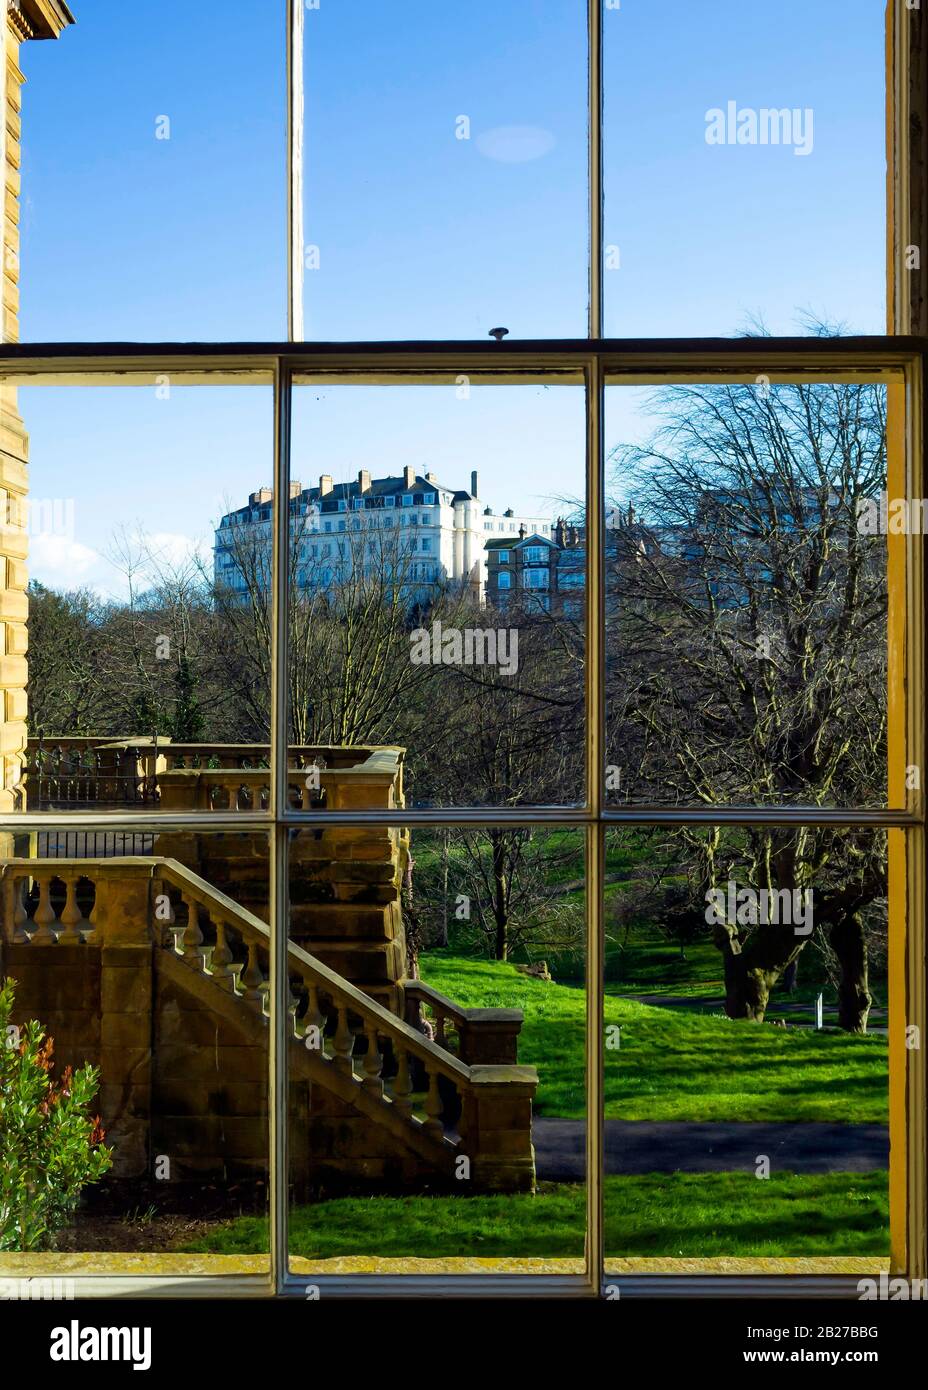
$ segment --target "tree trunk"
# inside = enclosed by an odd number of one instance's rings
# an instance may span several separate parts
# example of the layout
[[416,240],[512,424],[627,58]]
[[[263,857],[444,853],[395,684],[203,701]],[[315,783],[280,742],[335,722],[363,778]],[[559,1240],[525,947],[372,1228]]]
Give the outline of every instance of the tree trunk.
[[505,962],[508,958],[508,920],[507,897],[506,852],[505,838],[498,832],[494,832],[492,842],[494,891],[494,899],[493,908],[496,927],[495,952],[495,959]]
[[868,951],[863,923],[859,913],[849,913],[840,919],[831,929],[830,940],[839,961],[841,971],[838,994],[838,1021],[841,1028],[851,1033],[866,1034],[872,1000],[868,978]]
[[715,928],[715,941],[723,956],[726,994],[725,1011],[729,1018],[763,1022],[769,1002],[770,991],[781,975],[798,957],[805,942],[798,941],[791,929],[772,927],[755,928],[743,943],[735,926],[725,923]]
[[728,1018],[763,1022],[768,1005],[771,980],[763,970],[744,967],[742,956],[732,955],[730,970],[726,960],[726,992],[725,1011]]

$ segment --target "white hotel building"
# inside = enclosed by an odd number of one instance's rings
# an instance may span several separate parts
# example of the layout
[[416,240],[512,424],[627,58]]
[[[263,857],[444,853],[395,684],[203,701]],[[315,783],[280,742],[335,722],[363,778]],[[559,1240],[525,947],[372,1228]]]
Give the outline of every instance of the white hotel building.
[[[472,472],[470,491],[445,487],[431,471],[421,475],[408,465],[401,476],[376,479],[365,469],[351,483],[335,483],[330,475],[321,475],[318,487],[304,488],[297,482],[290,483],[291,531],[298,586],[308,591],[333,589],[346,579],[348,568],[366,555],[365,565],[383,564],[384,541],[392,541],[392,553],[403,553],[404,589],[415,602],[428,602],[440,588],[467,585],[479,603],[485,602],[487,575],[486,542],[526,534],[552,535],[553,523],[545,518],[516,516],[510,508],[501,516],[480,504],[478,472]],[[215,534],[214,575],[218,586],[248,592],[244,556],[270,555],[274,491],[265,487],[250,495],[248,505],[224,516]]]

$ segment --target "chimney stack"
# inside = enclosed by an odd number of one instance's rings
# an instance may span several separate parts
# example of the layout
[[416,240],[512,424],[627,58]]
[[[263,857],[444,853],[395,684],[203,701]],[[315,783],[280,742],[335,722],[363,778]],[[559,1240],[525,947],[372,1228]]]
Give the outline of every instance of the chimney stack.
[[333,490],[333,479],[331,475],[321,475],[319,481],[319,493],[320,497],[328,496]]
[[563,517],[559,517],[556,522],[555,537],[556,544],[561,551],[566,548],[566,540],[565,521]]
[[300,482],[296,480],[291,480],[289,486],[289,495],[291,500],[297,498],[303,489]]
[[479,474],[475,469],[471,474],[471,495],[475,498],[479,498]]
[[415,468],[411,466],[404,466],[404,488],[408,489],[413,487],[415,484],[415,476],[416,478]]
[[359,491],[363,494],[371,490],[371,473],[367,470],[360,470],[358,476]]

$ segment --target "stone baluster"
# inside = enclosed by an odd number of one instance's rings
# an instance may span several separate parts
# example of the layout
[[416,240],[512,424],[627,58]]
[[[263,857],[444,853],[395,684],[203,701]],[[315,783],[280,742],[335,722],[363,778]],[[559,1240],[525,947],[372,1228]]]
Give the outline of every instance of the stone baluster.
[[17,876],[13,880],[12,888],[13,896],[12,941],[16,944],[28,943],[30,939],[26,926],[28,915],[24,900],[24,887],[29,882],[27,878]]
[[287,1008],[288,1018],[288,1037],[297,1038],[298,1034],[296,1017],[299,1006],[299,997],[294,991],[292,983],[288,978],[288,1004]]
[[324,1047],[323,1042],[326,1019],[320,1008],[318,987],[311,980],[304,980],[308,993],[308,1002],[307,1009],[304,1019],[304,1044],[309,1049],[324,1053]]
[[265,977],[259,961],[259,950],[257,941],[249,941],[248,946],[248,953],[247,962],[244,969],[240,975],[240,984],[242,988],[242,997],[250,1003],[258,1005],[263,1011],[266,993],[265,984]]
[[34,917],[35,929],[32,936],[32,944],[39,946],[49,946],[57,943],[57,933],[53,930],[52,925],[57,919],[50,900],[51,878],[46,876],[38,880],[39,888],[39,902]]
[[339,1069],[349,1072],[353,1072],[352,1059],[354,1047],[354,1037],[349,1027],[348,1020],[348,1008],[344,1005],[338,1003],[338,1021],[333,1043],[335,1064]]
[[238,784],[230,783],[226,789],[227,799],[227,808],[232,811],[238,810],[239,792]]
[[364,1089],[382,1097],[384,1089],[382,1077],[383,1059],[379,1049],[377,1030],[375,1023],[365,1023],[365,1036],[367,1043],[367,1049],[363,1062],[363,1072],[362,1085]]
[[440,1009],[433,1009],[435,1020],[435,1041],[439,1046],[446,1047],[446,1035],[445,1031],[446,1021],[446,1015]]
[[199,905],[191,898],[183,897],[188,910],[188,922],[183,934],[183,957],[202,969],[202,952],[203,934],[199,924]]
[[152,878],[152,914],[153,940],[162,945],[171,945],[175,952],[180,953],[179,938],[184,928],[178,927],[167,881],[159,878]]
[[405,1047],[397,1047],[397,1073],[392,1083],[392,1095],[398,1113],[406,1119],[412,1115],[411,1088],[408,1053]]
[[74,873],[65,880],[66,894],[66,902],[61,915],[61,922],[62,930],[58,937],[59,944],[66,945],[81,944],[83,940],[82,930],[87,924],[84,919],[76,898],[78,875]]
[[441,1121],[442,1105],[439,1090],[439,1077],[437,1071],[430,1068],[428,1072],[428,1089],[425,1104],[426,1119],[424,1123],[424,1131],[435,1138],[442,1138],[444,1131]]
[[216,924],[216,942],[210,953],[210,975],[224,989],[230,992],[234,991],[234,972],[231,964],[233,959],[232,952],[228,945],[225,922],[220,917]]

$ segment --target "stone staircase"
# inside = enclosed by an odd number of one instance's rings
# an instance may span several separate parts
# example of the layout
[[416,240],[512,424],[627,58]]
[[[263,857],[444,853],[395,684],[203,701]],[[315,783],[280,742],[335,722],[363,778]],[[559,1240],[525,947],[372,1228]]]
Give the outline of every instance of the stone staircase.
[[[154,855],[128,859],[10,860],[0,868],[3,924],[0,971],[18,980],[17,1005],[23,1017],[38,1017],[55,1039],[59,1063],[91,1061],[100,1068],[102,1109],[119,1176],[142,1178],[159,1155],[169,1156],[179,1180],[258,1178],[267,1168],[267,1075],[269,930],[260,917],[171,856]],[[464,1010],[416,981],[390,985],[393,1010],[294,940],[288,946],[291,1175],[295,1189],[324,1187],[483,1190],[527,1191],[535,1185],[530,1115],[538,1075],[515,1062],[518,1011]],[[425,1008],[435,1018],[434,1040],[413,1023]]]

